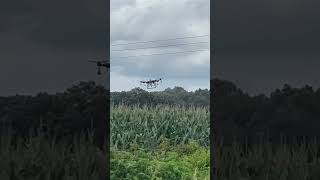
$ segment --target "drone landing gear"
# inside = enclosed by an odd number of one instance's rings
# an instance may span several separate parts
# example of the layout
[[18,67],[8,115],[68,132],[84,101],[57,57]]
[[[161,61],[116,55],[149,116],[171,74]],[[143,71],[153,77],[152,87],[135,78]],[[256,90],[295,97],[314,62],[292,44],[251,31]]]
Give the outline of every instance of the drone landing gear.
[[99,75],[103,74],[101,72],[101,67],[98,67],[97,72],[98,76]]
[[147,86],[147,89],[155,89],[157,87],[155,86]]
[[159,81],[161,84],[162,79],[160,77],[160,79],[145,81],[140,81],[140,85],[142,86],[143,85],[147,87],[147,89],[152,89],[157,88],[158,84],[159,86]]

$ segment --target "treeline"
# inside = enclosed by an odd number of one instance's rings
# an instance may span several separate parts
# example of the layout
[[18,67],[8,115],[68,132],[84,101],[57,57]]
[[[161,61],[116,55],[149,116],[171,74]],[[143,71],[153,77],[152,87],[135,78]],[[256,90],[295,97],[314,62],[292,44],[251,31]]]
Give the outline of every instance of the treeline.
[[65,139],[72,136],[94,131],[96,142],[102,145],[106,139],[107,121],[109,113],[109,94],[104,87],[96,85],[94,82],[83,82],[73,86],[62,93],[52,94],[40,93],[35,96],[27,96],[19,95],[0,98],[0,134],[9,133],[15,137],[29,137],[30,134],[36,134],[40,131],[50,138]]
[[[307,85],[300,88],[294,88],[286,84],[280,89],[277,89],[268,96],[264,95],[250,96],[242,91],[234,84],[230,82],[215,79],[212,81],[214,89],[211,96],[212,108],[211,120],[214,125],[214,133],[217,137],[222,136],[225,138],[225,142],[231,142],[235,136],[240,140],[245,140],[244,137],[247,138],[248,143],[259,141],[261,137],[273,142],[290,141],[289,143],[293,141],[310,140],[320,135],[319,126],[320,128],[320,89],[316,90]],[[287,141],[280,137],[288,137]]]
[[[299,88],[295,88],[285,85],[280,89],[275,90],[269,96],[263,95],[251,96],[244,92],[231,82],[216,79],[211,82],[214,89],[210,91],[206,89],[200,89],[193,92],[189,92],[180,87],[171,88],[158,92],[148,92],[140,88],[136,88],[126,92],[112,92],[110,101],[114,104],[141,105],[147,104],[151,106],[159,104],[194,106],[206,106],[210,105],[212,109],[211,117],[213,128],[213,136],[218,137],[223,136],[225,142],[232,141],[233,137],[242,138],[247,137],[249,142],[255,140],[263,135],[268,137],[274,140],[279,138],[281,134],[291,137],[296,136],[300,136],[316,137],[320,135],[318,129],[320,126],[320,89],[316,90],[309,86]],[[45,131],[48,136],[54,135],[63,138],[70,134],[85,132],[91,129],[95,130],[97,138],[101,140],[108,134],[107,130],[109,111],[109,92],[104,87],[99,86],[92,82],[82,82],[73,86],[62,93],[54,94],[40,93],[35,96],[23,96],[19,95],[0,98],[0,132],[5,132],[10,128],[12,133],[21,136],[27,136],[31,129]]]
[[187,91],[181,87],[176,87],[172,88],[168,88],[163,91],[149,92],[144,90],[140,88],[135,88],[129,91],[115,92],[111,92],[111,102],[116,105],[121,104],[133,105],[131,104],[139,105],[144,105],[155,106],[161,104],[171,105],[192,106],[209,106],[210,100],[210,91],[207,89],[200,89],[190,92]]

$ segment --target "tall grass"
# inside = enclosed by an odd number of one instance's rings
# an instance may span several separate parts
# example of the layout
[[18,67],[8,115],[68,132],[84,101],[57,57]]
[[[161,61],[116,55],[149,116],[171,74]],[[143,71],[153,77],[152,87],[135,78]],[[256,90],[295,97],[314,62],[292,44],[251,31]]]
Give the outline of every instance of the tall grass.
[[[166,106],[159,106],[152,108],[146,106],[142,107],[117,106],[112,108],[111,112],[111,146],[118,150],[111,152],[115,154],[113,163],[117,163],[131,165],[136,162],[144,167],[148,164],[141,164],[143,157],[149,156],[155,170],[146,169],[146,175],[149,172],[156,173],[152,176],[168,175],[166,169],[170,170],[172,177],[186,176],[190,171],[194,177],[207,176],[208,170],[208,148],[209,140],[208,136],[209,132],[209,111],[205,108],[193,108]],[[16,139],[12,137],[10,133],[0,135],[0,179],[3,180],[11,179],[16,180],[32,179],[47,180],[65,180],[108,179],[107,175],[108,165],[107,159],[109,155],[107,149],[101,150],[93,142],[93,134],[89,135],[89,139],[85,134],[74,136],[70,144],[70,137],[67,141],[60,140],[48,139],[40,130],[37,135],[30,134],[30,136]],[[190,143],[193,139],[199,142],[204,150],[192,151],[193,155],[199,153],[203,156],[200,165],[197,158],[184,153],[193,148],[181,145]],[[124,163],[121,159],[121,149],[129,153],[127,148],[131,148],[136,145],[147,150],[142,153],[142,156],[135,159],[135,152],[130,149],[130,153],[134,153]],[[156,157],[148,150],[157,147],[168,150],[172,149],[177,150],[176,145],[180,145],[177,152],[168,151],[170,157],[160,151]],[[125,169],[120,169],[116,167],[111,167],[112,172],[120,172]],[[186,169],[182,167],[181,163],[193,165]],[[181,153],[186,156],[179,157],[173,153]],[[207,165],[202,168],[202,164]],[[119,177],[114,177],[114,179],[119,179]],[[173,167],[179,169],[171,169]]]
[[61,141],[57,142],[45,138],[40,134],[28,137],[23,140],[22,138],[13,140],[12,136],[9,134],[3,134],[0,138],[0,179],[3,180],[56,180],[96,180],[107,179],[107,151],[97,148],[97,146],[93,144],[92,138],[86,139],[83,134],[81,137],[74,137],[74,142],[71,144]]
[[111,177],[114,179],[142,179],[146,180],[161,179],[191,180],[202,179],[209,179],[210,158],[209,147],[209,136],[210,128],[209,109],[205,107],[193,107],[177,106],[161,105],[149,107],[145,105],[139,106],[116,105],[111,107],[111,138],[110,142],[111,150]]
[[[149,107],[127,106],[112,106],[111,116],[111,146],[116,151],[111,151],[111,174],[114,179],[129,178],[128,174],[144,177],[164,177],[170,172],[170,177],[190,177],[190,179],[203,179],[208,178],[209,138],[209,110],[205,108],[166,106]],[[108,164],[107,159],[109,155],[107,150],[102,150],[93,144],[92,134],[88,140],[85,136],[74,136],[72,143],[61,141],[47,140],[41,132],[37,136],[31,135],[24,140],[20,139],[14,140],[10,133],[0,135],[0,180],[7,180],[32,180],[63,180],[108,179],[107,174]],[[254,145],[241,144],[235,141],[231,146],[213,141],[216,153],[213,155],[216,162],[216,171],[210,176],[223,180],[320,180],[320,143],[315,141],[292,144],[287,143],[273,144],[266,142]],[[192,142],[196,142],[200,145],[194,146]]]
[[260,144],[252,145],[241,144],[234,142],[232,146],[216,143],[214,147],[216,151],[214,155],[216,162],[216,170],[214,174],[215,179],[234,180],[312,180],[316,180],[320,179],[320,144],[315,141],[313,142],[305,142],[293,144],[288,144],[284,143],[280,144],[273,144],[266,142],[260,142]]
[[141,106],[132,106],[119,105],[111,107],[110,125],[111,131],[111,140],[110,147],[121,150],[130,148],[130,146],[135,145],[145,149],[154,149],[165,139],[173,146],[181,144],[185,144],[191,141],[197,141],[202,146],[208,147],[209,145],[210,122],[209,115],[209,110],[208,108],[176,106],[172,106],[160,105],[155,107]]

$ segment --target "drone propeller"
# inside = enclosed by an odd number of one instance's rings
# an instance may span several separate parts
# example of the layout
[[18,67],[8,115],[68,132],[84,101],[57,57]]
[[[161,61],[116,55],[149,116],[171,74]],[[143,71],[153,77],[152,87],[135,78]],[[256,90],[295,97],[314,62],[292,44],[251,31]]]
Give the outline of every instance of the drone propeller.
[[97,63],[98,62],[105,63],[109,61],[105,60],[98,60],[90,59],[87,61]]

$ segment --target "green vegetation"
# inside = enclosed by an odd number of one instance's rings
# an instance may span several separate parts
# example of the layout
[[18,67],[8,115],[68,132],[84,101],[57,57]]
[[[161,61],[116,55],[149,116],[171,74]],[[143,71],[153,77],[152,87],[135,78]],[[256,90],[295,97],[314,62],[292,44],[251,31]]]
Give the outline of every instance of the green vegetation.
[[[108,91],[92,82],[82,82],[69,88],[65,92],[54,94],[40,93],[34,96],[19,95],[7,97],[0,97],[0,179],[86,179],[107,179],[109,171],[108,156],[113,155],[112,168],[113,178],[127,176],[134,178],[137,174],[118,175],[119,171],[131,170],[136,172],[142,170],[135,162],[144,167],[150,168],[142,172],[144,175],[166,179],[184,179],[188,177],[202,179],[208,178],[209,158],[209,111],[207,107],[209,90],[199,90],[193,93],[187,92],[181,88],[167,89],[164,93],[156,92],[159,102],[147,98],[145,102],[143,97],[149,97],[149,93],[136,89],[126,98],[121,94],[111,93],[112,98],[118,98],[118,103],[112,101],[116,106],[111,107],[111,115],[109,109],[109,96]],[[111,117],[110,139],[105,139],[107,131],[107,117]],[[112,154],[105,148],[110,141],[112,148]],[[126,152],[130,157],[122,157],[122,152]],[[191,103],[196,99],[202,99],[197,103]],[[94,134],[86,135],[93,130]],[[123,168],[119,169],[122,165],[129,169]],[[204,157],[197,160],[198,156]],[[142,103],[138,107],[137,102]],[[152,101],[156,104],[148,104]],[[162,103],[167,105],[158,105]]]
[[93,136],[89,135],[90,139],[87,139],[83,136],[79,137],[73,136],[73,143],[71,143],[61,141],[57,142],[46,139],[41,133],[35,136],[31,135],[24,140],[20,138],[16,140],[9,134],[5,135],[3,134],[0,138],[0,179],[3,180],[90,180],[97,180],[108,179],[107,170],[108,172],[107,163],[108,150],[100,149],[93,143]]
[[261,141],[261,143],[254,145],[250,145],[234,142],[232,146],[225,146],[227,145],[217,143],[215,146],[216,153],[214,154],[217,168],[215,174],[215,179],[234,180],[312,180],[316,180],[320,179],[320,153],[319,155],[320,144],[314,140],[311,144],[306,142],[293,144],[282,143],[277,145]]
[[[178,87],[160,92],[147,92],[139,88],[126,92],[111,92],[111,115],[109,111],[109,95],[105,89],[90,82],[83,82],[68,89],[64,92],[51,95],[42,92],[35,96],[22,96],[0,97],[0,179],[26,180],[40,179],[60,180],[77,179],[107,179],[110,167],[112,179],[204,179],[209,178],[208,160],[211,155],[217,163],[216,179],[229,180],[298,180],[302,179],[311,180],[320,180],[320,141],[311,139],[320,135],[318,130],[320,114],[320,89],[314,90],[308,86],[298,89],[286,85],[283,89],[274,91],[269,97],[264,95],[250,96],[244,93],[232,83],[225,81],[213,80],[214,91],[200,90],[193,92],[188,92]],[[216,140],[223,140],[223,145],[214,141],[216,154],[209,154],[209,116],[211,116],[215,127],[212,131]],[[110,139],[103,139],[107,133],[107,117],[111,117],[110,128]],[[285,144],[281,141],[280,134],[289,137]],[[260,140],[264,133],[269,136],[265,142]],[[110,155],[105,143],[110,143],[112,147]],[[212,114],[209,115],[209,97],[211,100]],[[111,168],[106,162],[111,155]],[[89,130],[94,130],[94,134],[86,135]],[[234,143],[233,137],[237,137],[238,143]],[[41,131],[32,131],[32,129],[41,129]]]
[[178,147],[173,147],[166,151],[160,149],[156,151],[146,151],[142,150],[130,151],[119,151],[113,150],[111,156],[111,179],[131,179],[141,179],[145,180],[162,179],[176,179],[191,180],[195,179],[208,180],[210,179],[209,170],[210,162],[209,149],[197,146],[192,145],[185,145]]
[[189,107],[160,105],[155,107],[115,105],[111,107],[111,165],[111,175],[112,179],[142,179],[146,180],[150,179],[181,179],[185,180],[192,179],[209,179],[209,167],[210,163],[209,148],[209,119],[209,109],[204,107]]
[[[40,180],[44,179],[59,180],[93,179],[94,180],[107,179],[107,150],[101,150],[92,143],[92,139],[85,139],[84,136],[80,137],[74,137],[73,144],[59,142],[49,141],[40,134],[36,136],[29,136],[27,141],[17,140],[18,144],[12,145],[12,137],[7,135],[2,135],[0,139],[0,180],[6,180],[13,179]],[[315,141],[312,143],[305,143],[292,145],[284,143],[277,145],[262,142],[256,145],[247,145],[238,143],[234,143],[230,146],[218,143],[215,145],[216,149],[215,159],[217,162],[217,170],[215,174],[216,179],[233,180],[266,180],[301,180],[305,179],[310,180],[318,180],[320,176],[320,153],[319,155],[320,144]],[[135,148],[126,150],[116,150],[112,147],[111,160],[111,176],[113,180],[128,179],[202,179],[209,179],[209,153],[207,148],[201,146],[193,140],[189,144],[175,146],[169,145],[165,139],[153,150],[144,150],[139,148]]]
[[134,144],[145,149],[152,149],[158,146],[163,138],[168,139],[169,143],[175,146],[179,144],[183,144],[187,143],[191,140],[195,140],[205,147],[209,147],[210,120],[208,108],[173,106],[157,106],[152,108],[145,106],[141,107],[135,106],[129,106],[120,105],[111,107],[111,121],[110,125],[111,129],[111,139],[110,146],[121,150],[130,148],[130,144]]
[[320,132],[318,128],[320,125],[320,88],[316,89],[307,85],[299,88],[292,87],[286,84],[281,89],[277,89],[268,96],[263,94],[254,96],[246,94],[234,84],[231,82],[219,80],[212,80],[211,84],[215,88],[210,97],[211,99],[212,115],[216,129],[213,130],[215,133],[218,139],[223,136],[225,142],[231,143],[233,140],[233,136],[243,139],[246,137],[250,144],[259,143],[259,136],[263,134],[271,139],[273,144],[280,143],[280,134],[290,137],[306,136],[311,139],[320,136]]
[[210,91],[207,89],[199,89],[192,92],[187,91],[181,87],[176,87],[172,88],[168,88],[163,91],[148,92],[140,88],[135,88],[129,91],[115,92],[111,92],[111,102],[116,105],[122,104],[131,105],[135,105],[139,104],[141,105],[156,106],[160,104],[172,105],[177,106],[175,105],[192,106],[209,106],[210,100]]

